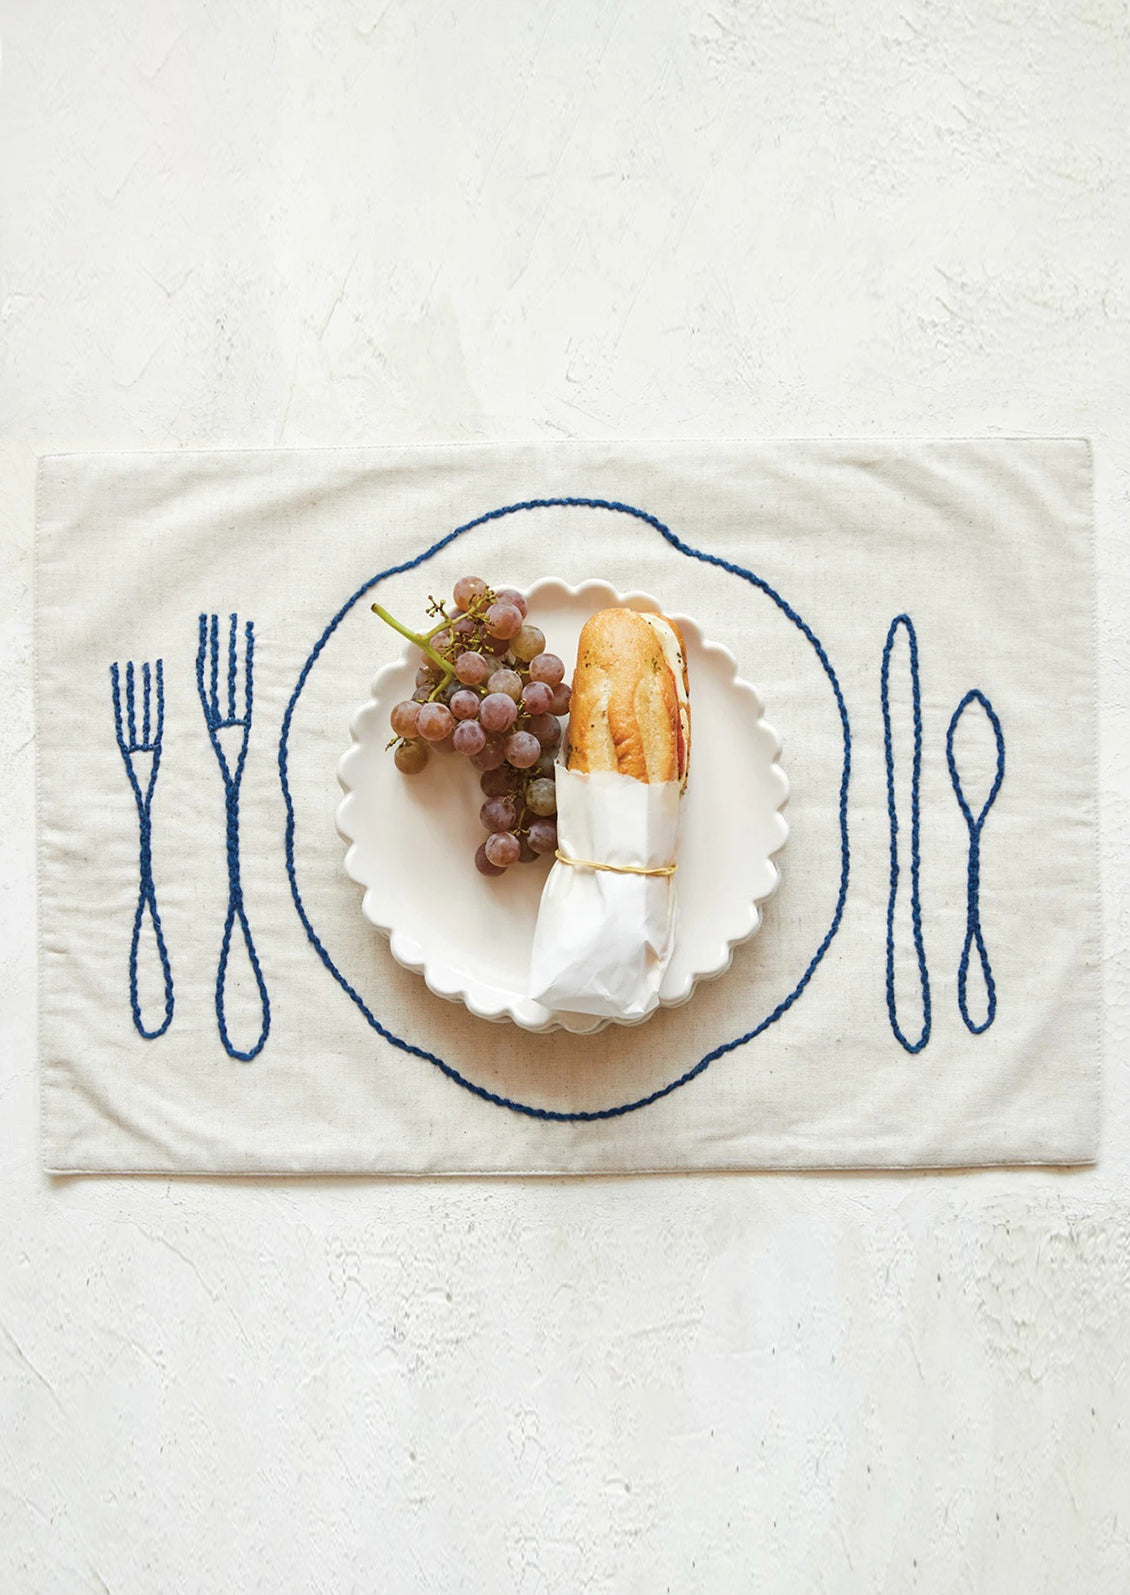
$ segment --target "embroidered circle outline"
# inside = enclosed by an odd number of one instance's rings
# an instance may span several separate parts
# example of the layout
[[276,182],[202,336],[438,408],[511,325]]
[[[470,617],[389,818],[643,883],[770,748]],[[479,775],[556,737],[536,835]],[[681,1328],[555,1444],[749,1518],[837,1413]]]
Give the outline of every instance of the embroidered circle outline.
[[[371,1028],[392,1045],[437,1067],[447,1078],[487,1102],[536,1119],[557,1122],[597,1121],[617,1117],[651,1105],[696,1078],[720,1057],[752,1041],[787,1012],[802,994],[840,927],[849,881],[848,793],[851,768],[851,730],[846,704],[835,671],[821,642],[796,610],[762,578],[744,567],[686,543],[651,513],[618,501],[579,497],[554,497],[523,501],[491,510],[455,528],[417,556],[382,571],[359,587],[338,610],[317,640],[304,663],[284,713],[278,751],[279,774],[286,811],[285,856],[290,889],[304,931],[325,967],[359,1010]],[[560,507],[593,509],[628,515],[653,528],[680,554],[715,566],[742,579],[770,598],[813,648],[831,686],[842,726],[844,755],[839,797],[841,872],[837,898],[830,925],[795,987],[761,1022],[747,1032],[714,1048],[676,1079],[638,1099],[608,1108],[570,1112],[533,1106],[495,1093],[467,1078],[446,1060],[394,1034],[377,1019],[362,997],[339,970],[311,924],[298,886],[295,859],[295,811],[288,780],[289,738],[294,711],[310,673],[328,641],[354,605],[383,581],[425,563],[461,536],[479,526],[521,512]]]

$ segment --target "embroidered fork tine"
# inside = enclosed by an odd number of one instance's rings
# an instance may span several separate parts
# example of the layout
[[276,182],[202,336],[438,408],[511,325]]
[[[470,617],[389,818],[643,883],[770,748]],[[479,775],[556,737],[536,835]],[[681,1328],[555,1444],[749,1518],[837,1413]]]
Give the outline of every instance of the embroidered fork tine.
[[[152,869],[151,834],[151,808],[160,766],[164,709],[163,660],[157,659],[152,669],[148,661],[141,665],[141,734],[139,739],[137,729],[135,664],[127,662],[123,678],[117,661],[109,665],[116,739],[135,800],[139,837],[139,894],[132,930],[129,961],[129,994],[134,1026],[144,1039],[156,1039],[165,1033],[173,1019],[174,997],[172,974],[158,907]],[[148,1028],[142,1015],[138,991],[138,964],[146,915],[163,976],[164,990],[164,1018],[156,1029]]]
[[[196,668],[198,692],[211,744],[223,779],[225,794],[228,904],[216,977],[215,1004],[219,1033],[226,1052],[235,1059],[248,1062],[257,1056],[266,1042],[270,1027],[270,1006],[265,982],[247,918],[242,895],[239,837],[239,802],[253,711],[254,625],[250,620],[244,622],[242,680],[239,661],[240,637],[238,615],[230,614],[225,647],[222,651],[219,616],[200,614]],[[231,1040],[227,1022],[226,993],[233,934],[237,924],[258,991],[261,1015],[260,1034],[248,1050],[240,1050]],[[228,751],[236,746],[236,738],[231,737],[226,750],[220,733],[239,731],[234,767]],[[221,651],[226,655],[226,679],[223,694],[219,683]]]

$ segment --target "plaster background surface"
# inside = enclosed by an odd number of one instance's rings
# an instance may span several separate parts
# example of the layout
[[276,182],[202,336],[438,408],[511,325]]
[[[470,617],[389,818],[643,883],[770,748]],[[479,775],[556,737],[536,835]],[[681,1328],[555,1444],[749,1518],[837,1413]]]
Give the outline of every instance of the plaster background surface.
[[[479,1590],[1124,1591],[1130,1583],[1130,979],[1130,675],[1130,385],[1130,17],[1124,0],[759,4],[730,0],[494,0],[487,3],[126,0],[79,8],[6,0],[0,11],[0,388],[2,573],[0,1195],[0,1588],[13,1592]],[[474,1182],[47,1181],[36,1143],[30,501],[35,453],[58,447],[309,444],[443,438],[1051,433],[1089,434],[1096,457],[1107,1002],[1106,1122],[1100,1164],[1079,1173]]]

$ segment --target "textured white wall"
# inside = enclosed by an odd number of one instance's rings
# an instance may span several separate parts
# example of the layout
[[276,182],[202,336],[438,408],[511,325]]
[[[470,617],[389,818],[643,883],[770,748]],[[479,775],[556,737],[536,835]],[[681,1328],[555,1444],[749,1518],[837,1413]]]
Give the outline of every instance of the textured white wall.
[[[451,1589],[537,1591],[1125,1591],[1130,1585],[1130,978],[1130,681],[1127,674],[1130,472],[1130,20],[1124,0],[785,3],[781,0],[482,0],[477,6],[416,0],[108,0],[95,7],[6,0],[0,80],[0,432],[13,437],[0,485],[5,628],[0,643],[0,881],[5,993],[0,1020],[0,1588],[15,1595]],[[35,1145],[29,468],[34,450],[63,445],[272,444],[521,436],[990,433],[1086,432],[1097,446],[1109,1031],[1104,1150],[1095,1171],[872,1178],[790,1177],[524,1183],[46,1182]]]

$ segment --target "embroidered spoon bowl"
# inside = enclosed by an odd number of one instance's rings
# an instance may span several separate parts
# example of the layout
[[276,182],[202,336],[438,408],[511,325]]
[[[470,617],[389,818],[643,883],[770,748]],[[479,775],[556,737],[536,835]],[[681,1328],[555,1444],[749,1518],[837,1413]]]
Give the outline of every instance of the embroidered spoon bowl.
[[[484,835],[477,815],[483,798],[475,772],[457,755],[434,755],[421,775],[406,778],[396,770],[388,745],[390,708],[412,692],[419,654],[408,644],[401,658],[381,668],[351,722],[352,743],[337,767],[344,795],[336,811],[337,830],[347,844],[345,872],[364,889],[361,906],[365,918],[388,937],[393,958],[422,976],[431,991],[487,1020],[515,1023],[528,1030],[591,1033],[618,1021],[548,1009],[526,996],[530,949],[549,859],[513,867],[502,877],[486,879],[476,871],[472,855]],[[686,1003],[699,981],[716,979],[730,967],[734,948],[761,927],[761,905],[779,884],[774,858],[789,837],[783,812],[789,784],[779,762],[780,739],[765,719],[758,692],[739,677],[731,652],[705,639],[694,619],[667,611],[680,627],[687,651],[692,711],[690,778],[683,805],[678,878],[679,926],[676,947],[661,988],[661,1007]],[[570,664],[585,619],[613,605],[660,613],[662,605],[644,592],[619,593],[597,580],[575,587],[547,578],[527,590],[531,617],[546,634],[549,646]]]

